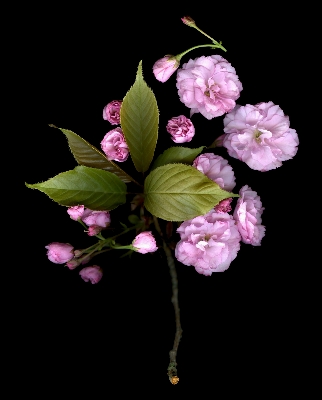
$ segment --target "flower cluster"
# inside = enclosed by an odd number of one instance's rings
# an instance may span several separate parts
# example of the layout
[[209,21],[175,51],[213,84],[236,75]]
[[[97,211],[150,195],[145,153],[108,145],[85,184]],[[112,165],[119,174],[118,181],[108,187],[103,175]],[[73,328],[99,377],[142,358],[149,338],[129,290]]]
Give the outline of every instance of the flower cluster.
[[[129,149],[124,136],[122,129],[118,127],[106,133],[106,134],[101,142],[101,147],[104,152],[109,160],[115,160],[113,161],[123,162],[127,160],[129,155]],[[120,125],[120,112],[122,101],[118,100],[113,100],[106,105],[103,110],[103,119],[108,121],[113,125]]]
[[76,221],[80,219],[82,221],[89,227],[87,232],[89,236],[94,236],[101,232],[102,230],[107,228],[111,222],[110,215],[109,211],[94,211],[84,207],[84,205],[69,207],[67,211],[71,218]]
[[[47,256],[50,261],[57,264],[65,264],[70,270],[74,270],[79,266],[87,263],[96,255],[101,253],[104,247],[119,249],[128,249],[143,254],[157,251],[158,247],[155,239],[151,231],[144,231],[138,234],[129,246],[119,246],[110,238],[105,240],[99,235],[101,231],[109,226],[111,221],[109,211],[94,211],[84,207],[83,204],[78,206],[68,207],[67,212],[72,219],[88,226],[88,236],[96,236],[102,241],[97,245],[91,246],[86,249],[79,249],[75,250],[71,244],[67,243],[53,242],[44,247],[47,249]],[[101,279],[103,275],[103,271],[100,266],[94,265],[83,268],[79,273],[81,277],[85,282],[98,283]],[[131,229],[125,229],[124,234]]]
[[[246,185],[239,190],[239,198],[232,216],[230,215],[232,198],[224,199],[210,211],[206,214],[183,222],[177,230],[181,239],[177,244],[175,250],[175,256],[182,264],[194,266],[198,273],[209,276],[214,272],[220,272],[225,271],[236,257],[240,247],[240,240],[244,243],[259,246],[265,233],[265,228],[262,224],[261,216],[264,209],[259,196]],[[219,185],[220,187],[230,191],[235,187],[235,178],[233,170],[226,159],[208,152],[194,159],[193,166]]]

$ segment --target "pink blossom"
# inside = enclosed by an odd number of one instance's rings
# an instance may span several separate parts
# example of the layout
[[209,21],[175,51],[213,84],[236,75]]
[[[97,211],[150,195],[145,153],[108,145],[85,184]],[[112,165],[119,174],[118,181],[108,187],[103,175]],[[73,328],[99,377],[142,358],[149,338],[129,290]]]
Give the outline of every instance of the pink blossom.
[[86,267],[82,269],[79,273],[79,274],[81,277],[85,282],[89,282],[89,281],[93,284],[95,284],[99,282],[102,279],[103,273],[102,269],[98,266],[97,265],[93,265],[93,266]]
[[182,68],[177,71],[177,87],[180,100],[190,109],[190,117],[195,113],[200,113],[209,120],[222,115],[232,110],[236,105],[235,101],[240,97],[240,93],[243,88],[234,68],[228,61],[219,55],[214,55],[210,56],[203,56],[194,60],[190,59],[187,63],[183,64]]
[[232,209],[230,203],[232,202],[232,198],[228,198],[219,202],[214,208],[217,213],[227,213],[231,211]]
[[84,210],[84,205],[77,205],[79,206],[74,206],[70,207],[67,209],[67,213],[69,214],[72,219],[76,221],[83,216]]
[[178,69],[180,63],[176,60],[175,56],[170,55],[166,55],[166,56],[156,61],[154,65],[153,66],[153,75],[154,73],[156,79],[162,82],[166,82],[174,72]]
[[264,102],[254,105],[238,106],[224,117],[224,131],[226,134],[222,145],[227,148],[229,155],[240,160],[245,162],[250,168],[260,171],[267,171],[281,166],[283,161],[293,158],[297,152],[297,147],[299,143],[298,135],[295,130],[289,127],[289,117],[284,115],[284,113],[279,106],[270,101],[266,103]]
[[214,272],[222,272],[229,268],[231,262],[235,259],[240,248],[240,242],[241,238],[236,225],[235,221],[232,216],[227,213],[218,213],[212,210],[209,213],[183,222],[177,230],[180,235],[181,239],[177,244],[175,250],[175,255],[178,260],[185,265],[194,266],[197,272],[204,275],[209,276]]
[[118,100],[113,100],[104,107],[103,112],[103,119],[109,121],[112,125],[116,125],[120,124],[120,110],[122,103],[122,101]]
[[88,226],[90,226],[95,225],[100,227],[105,228],[110,224],[111,220],[109,211],[95,211],[87,209],[90,212],[87,212],[85,216],[82,217],[82,221]]
[[63,264],[71,260],[74,256],[74,247],[68,243],[65,243],[53,242],[48,245],[44,248],[48,249],[47,254],[49,260],[54,263],[59,264]]
[[167,132],[171,134],[172,138],[172,139],[175,143],[179,143],[190,142],[192,139],[195,133],[195,129],[193,124],[191,120],[183,115],[179,115],[181,116],[171,118],[168,122],[167,127],[166,125]]
[[238,229],[241,235],[242,241],[247,244],[252,244],[253,246],[257,246],[261,245],[261,241],[265,234],[265,227],[261,223],[262,221],[261,216],[263,212],[262,202],[256,192],[252,190],[249,186],[245,185],[240,189],[239,193],[240,197],[238,198],[236,207],[234,211],[233,216],[236,221]]
[[229,165],[227,160],[220,156],[212,153],[204,153],[197,157],[194,161],[192,166],[194,167],[204,174],[210,179],[217,183],[221,188],[227,191],[232,191],[236,184],[235,179],[234,173],[232,167]]
[[142,254],[144,254],[158,250],[154,236],[153,236],[151,231],[144,231],[137,235],[133,241],[132,244],[136,251]]
[[101,147],[104,152],[109,160],[113,160],[117,161],[122,162],[126,161],[129,155],[129,150],[123,132],[121,128],[117,127],[106,134],[101,142]]

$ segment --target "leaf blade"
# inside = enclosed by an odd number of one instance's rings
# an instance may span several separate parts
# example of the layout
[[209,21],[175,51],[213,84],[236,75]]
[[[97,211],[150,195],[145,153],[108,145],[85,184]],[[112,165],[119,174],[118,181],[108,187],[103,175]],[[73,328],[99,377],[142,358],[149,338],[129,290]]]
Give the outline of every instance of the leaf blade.
[[239,195],[221,189],[218,184],[208,178],[195,168],[182,164],[167,164],[154,170],[146,177],[144,190],[145,196],[144,205],[149,212],[159,218],[169,221],[182,221],[194,218],[199,215],[203,215],[210,211],[212,208],[222,200],[231,197],[239,197]]
[[152,161],[156,145],[158,134],[159,112],[156,100],[152,90],[147,85],[143,78],[142,69],[142,61],[140,61],[134,83],[127,93],[122,102],[120,113],[121,128],[129,148],[131,157],[135,167],[140,172],[145,172],[149,167]]
[[110,172],[99,169],[82,166],[78,166],[73,170],[67,171],[59,174],[52,178],[44,182],[36,184],[26,184],[27,188],[37,189],[46,194],[60,205],[69,206],[82,205],[93,210],[111,210],[126,202],[126,184],[114,174]]

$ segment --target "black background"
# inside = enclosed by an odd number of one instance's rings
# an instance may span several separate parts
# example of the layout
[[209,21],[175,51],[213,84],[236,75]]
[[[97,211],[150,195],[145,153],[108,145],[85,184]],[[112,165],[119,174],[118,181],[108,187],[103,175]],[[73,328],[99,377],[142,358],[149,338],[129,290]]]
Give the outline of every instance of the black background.
[[[120,4],[89,9],[80,7],[73,10],[58,8],[38,10],[37,19],[30,9],[25,11],[31,17],[21,31],[20,58],[24,68],[19,80],[21,92],[20,114],[23,118],[23,166],[21,170],[21,196],[26,212],[23,217],[24,245],[16,248],[19,260],[9,279],[15,281],[19,290],[12,292],[16,329],[22,333],[17,340],[19,372],[27,393],[50,393],[54,391],[75,394],[89,392],[94,399],[117,388],[121,396],[128,385],[141,394],[150,387],[175,392],[195,386],[220,385],[234,372],[242,371],[250,377],[241,384],[241,391],[256,391],[251,382],[255,380],[265,392],[273,390],[282,382],[286,391],[284,368],[296,362],[301,350],[294,351],[293,335],[299,326],[298,314],[304,312],[300,292],[305,290],[305,281],[299,282],[304,267],[300,263],[299,205],[298,196],[301,167],[305,161],[305,140],[304,124],[293,76],[301,35],[297,29],[298,17],[281,10],[267,6],[251,14],[243,7],[183,8],[179,11],[168,9],[162,12],[147,8],[142,14],[137,7]],[[159,137],[156,154],[173,145],[164,127],[171,117],[183,114],[189,117],[189,110],[178,99],[175,74],[165,83],[157,82],[152,73],[153,62],[167,54],[177,54],[190,47],[209,42],[199,32],[184,25],[180,20],[185,14],[194,18],[198,26],[225,46],[228,52],[198,49],[185,56],[182,63],[202,55],[221,54],[234,66],[243,86],[238,104],[274,101],[290,118],[290,127],[297,130],[300,142],[298,153],[278,169],[262,173],[228,156],[223,148],[217,152],[227,158],[234,169],[237,184],[234,192],[247,184],[260,195],[265,210],[262,217],[267,232],[259,248],[242,244],[237,257],[226,272],[206,277],[198,274],[194,269],[177,263],[183,335],[177,358],[180,383],[173,388],[167,379],[168,353],[172,346],[175,330],[169,273],[163,254],[134,255],[131,261],[118,258],[119,254],[109,253],[92,261],[105,269],[103,279],[96,286],[82,281],[77,272],[47,261],[45,246],[54,241],[71,243],[76,248],[87,247],[96,240],[87,236],[80,225],[70,219],[65,208],[58,205],[41,192],[24,188],[24,182],[37,183],[74,168],[76,164],[63,134],[47,125],[52,124],[73,131],[98,148],[105,133],[114,128],[101,118],[103,107],[112,100],[122,99],[133,83],[138,64],[142,60],[144,78],[155,94],[160,112]],[[207,121],[200,113],[191,117],[197,131],[189,147],[208,145],[223,132],[223,116]],[[113,222],[126,220],[129,209],[125,206],[111,214]],[[120,166],[130,173],[134,170],[131,158]],[[269,363],[274,363],[274,378],[270,374]]]

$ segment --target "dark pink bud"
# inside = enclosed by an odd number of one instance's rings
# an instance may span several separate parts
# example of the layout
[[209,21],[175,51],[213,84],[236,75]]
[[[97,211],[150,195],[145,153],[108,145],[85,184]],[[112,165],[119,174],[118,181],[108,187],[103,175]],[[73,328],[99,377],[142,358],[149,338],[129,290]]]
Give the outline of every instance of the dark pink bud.
[[97,225],[92,225],[90,226],[89,227],[87,232],[89,236],[94,236],[100,233],[102,229],[103,228]]
[[78,267],[80,265],[81,261],[75,258],[71,260],[66,263],[66,266],[71,270],[72,270]]
[[182,22],[187,25],[190,26],[195,26],[195,22],[192,18],[188,16],[183,16],[185,17],[181,18]]

